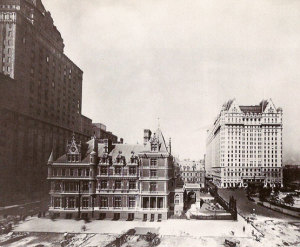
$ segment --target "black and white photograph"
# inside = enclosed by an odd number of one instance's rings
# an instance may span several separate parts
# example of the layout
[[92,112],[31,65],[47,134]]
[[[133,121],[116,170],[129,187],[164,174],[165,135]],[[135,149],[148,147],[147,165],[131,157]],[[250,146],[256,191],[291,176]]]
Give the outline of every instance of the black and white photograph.
[[237,247],[300,247],[300,2],[295,0],[5,0],[0,0],[0,246],[13,247]]

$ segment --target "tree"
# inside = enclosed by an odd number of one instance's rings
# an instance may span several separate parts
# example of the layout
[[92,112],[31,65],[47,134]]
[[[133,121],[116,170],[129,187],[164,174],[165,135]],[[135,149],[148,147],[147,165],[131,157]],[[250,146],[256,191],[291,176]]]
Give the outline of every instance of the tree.
[[287,196],[283,198],[283,200],[286,204],[293,205],[294,205],[294,199],[292,195],[290,194],[287,195]]
[[261,188],[259,192],[259,200],[261,201],[265,201],[267,197],[269,197],[271,193],[272,189],[271,191],[271,188]]

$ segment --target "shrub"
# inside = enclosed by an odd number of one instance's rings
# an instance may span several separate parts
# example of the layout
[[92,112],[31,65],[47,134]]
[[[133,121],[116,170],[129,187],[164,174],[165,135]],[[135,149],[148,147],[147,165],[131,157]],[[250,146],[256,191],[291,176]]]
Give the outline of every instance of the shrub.
[[294,205],[294,199],[292,195],[290,194],[287,195],[287,196],[283,198],[283,200],[286,204],[293,205]]

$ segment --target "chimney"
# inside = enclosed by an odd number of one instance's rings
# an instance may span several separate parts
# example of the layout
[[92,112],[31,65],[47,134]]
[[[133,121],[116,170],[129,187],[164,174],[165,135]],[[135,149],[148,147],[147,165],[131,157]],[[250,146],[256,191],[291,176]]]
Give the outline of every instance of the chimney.
[[169,138],[169,152],[171,155],[171,138]]
[[123,138],[120,138],[120,144],[123,144]]
[[149,140],[150,140],[152,132],[148,129],[144,129],[144,145],[146,145]]

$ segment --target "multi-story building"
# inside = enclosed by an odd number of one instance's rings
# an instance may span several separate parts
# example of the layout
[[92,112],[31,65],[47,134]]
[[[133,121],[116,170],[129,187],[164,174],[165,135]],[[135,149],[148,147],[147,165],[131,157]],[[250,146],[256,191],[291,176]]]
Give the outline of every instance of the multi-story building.
[[[105,125],[101,123],[93,123],[92,126],[93,135],[99,140],[109,140],[114,143],[117,143],[118,141],[118,137],[111,132],[106,130],[106,125]],[[120,138],[120,143],[123,143],[123,138]]]
[[206,172],[213,178],[213,182],[219,187],[234,187],[239,186],[244,187],[250,182],[262,183],[266,186],[278,185],[282,184],[282,108],[276,108],[271,99],[261,101],[259,105],[249,106],[241,106],[237,104],[236,100],[231,100],[224,104],[208,135],[206,147],[206,158],[205,163]]
[[1,204],[6,204],[15,197],[21,200],[21,197],[28,198],[40,190],[45,189],[44,177],[48,174],[44,165],[52,148],[54,157],[60,156],[64,152],[66,140],[74,133],[83,141],[89,140],[92,133],[92,121],[81,114],[82,96],[82,72],[64,53],[64,42],[59,32],[53,23],[50,13],[46,11],[40,0],[0,0],[0,92],[1,90],[0,107],[0,190]]
[[58,217],[72,218],[77,217],[85,217],[101,219],[140,219],[153,221],[167,219],[169,215],[173,213],[174,205],[174,194],[175,182],[173,158],[167,147],[163,136],[159,128],[152,136],[150,130],[145,130],[144,140],[144,144],[132,145],[106,142],[98,143],[96,136],[84,145],[76,142],[74,137],[68,145],[66,154],[54,161],[51,155],[48,164],[48,178],[51,184],[51,205],[49,209],[51,215]]
[[195,183],[200,185],[200,188],[204,188],[205,186],[205,173],[204,160],[197,161],[186,159],[185,160],[179,161],[180,175],[180,176],[185,184],[190,183]]

